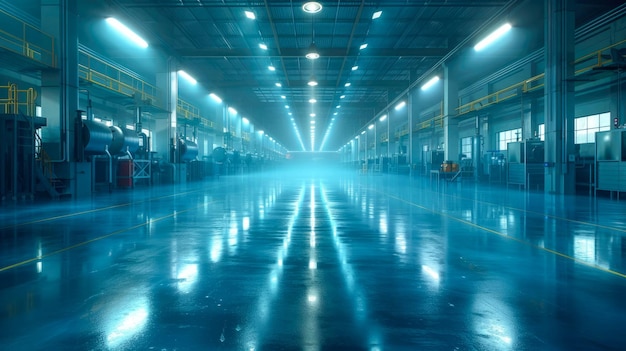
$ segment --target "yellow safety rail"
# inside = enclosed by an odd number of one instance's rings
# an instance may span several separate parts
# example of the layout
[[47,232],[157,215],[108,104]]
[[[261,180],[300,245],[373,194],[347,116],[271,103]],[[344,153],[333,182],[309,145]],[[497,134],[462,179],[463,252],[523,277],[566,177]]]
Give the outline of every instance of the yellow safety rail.
[[626,43],[626,39],[623,40],[579,58],[574,61],[575,69],[575,74],[578,75],[592,70],[596,68],[602,67],[613,62],[610,55],[610,49],[623,44]]
[[199,122],[201,118],[199,110],[197,107],[179,98],[177,104],[177,115],[189,121],[197,121]]
[[408,128],[406,128],[394,133],[395,138],[398,139],[401,137],[409,134],[409,132]]
[[242,138],[244,141],[248,141],[249,143],[250,139],[250,133],[248,132],[242,132]]
[[381,134],[380,141],[382,143],[388,142],[389,140],[389,136],[388,132],[385,132]]
[[543,73],[517,83],[493,93],[459,106],[456,110],[458,111],[457,115],[460,115],[479,110],[488,106],[499,103],[514,97],[520,93],[527,93],[543,87],[544,83],[545,73]]
[[23,90],[18,89],[16,84],[10,83],[6,86],[0,86],[0,89],[7,89],[7,98],[0,98],[0,106],[4,106],[4,114],[19,114],[21,113],[27,116],[35,116],[36,107],[35,103],[37,96],[36,91],[32,88]]
[[0,47],[4,48],[17,54],[22,55],[49,67],[56,67],[55,44],[54,37],[17,18],[0,9],[0,21],[1,25],[0,32]]
[[202,117],[201,120],[201,124],[209,128],[213,128],[215,127],[215,123],[214,122]]
[[437,128],[438,126],[439,128],[443,127],[443,101],[441,101],[440,104],[440,109],[439,114],[431,118],[417,123],[415,127],[415,130],[420,130],[432,127],[433,126]]
[[154,86],[134,76],[122,71],[118,68],[88,53],[83,50],[79,50],[79,78],[96,85],[129,97],[134,97],[138,96],[142,101],[149,101],[153,104],[157,104],[158,89]]
[[[545,72],[533,77],[505,88],[496,92],[462,105],[457,108],[458,116],[472,111],[476,111],[488,106],[499,103],[518,95],[519,92],[526,93],[544,87]],[[611,48],[621,45],[626,43],[626,39],[606,47],[583,56],[574,61],[575,75],[579,75],[597,68],[605,66],[612,63],[610,52]]]

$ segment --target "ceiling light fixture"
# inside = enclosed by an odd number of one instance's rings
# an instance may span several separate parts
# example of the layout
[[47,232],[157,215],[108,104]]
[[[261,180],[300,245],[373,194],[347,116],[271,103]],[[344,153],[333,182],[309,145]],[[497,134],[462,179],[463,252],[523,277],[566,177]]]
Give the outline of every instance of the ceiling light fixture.
[[197,83],[196,79],[193,78],[193,77],[183,70],[179,70],[178,73],[178,74],[184,78],[193,85],[196,85]]
[[259,46],[262,50],[268,50],[268,48],[266,44],[262,43],[260,43]]
[[282,84],[278,82],[274,84],[278,87],[282,87]]
[[387,116],[388,115],[384,115],[380,117],[379,120],[380,121],[382,122],[386,120]]
[[354,66],[350,69],[352,69],[352,71],[354,71],[358,70],[358,66],[354,65],[356,66]]
[[310,117],[314,117],[317,115],[315,113],[311,113],[310,116]]
[[399,110],[403,108],[406,104],[406,102],[404,101],[402,101],[395,106],[395,110]]
[[374,128],[374,125],[372,124],[368,126],[369,131],[370,130]]
[[268,69],[271,71],[275,71],[277,69],[273,66],[271,65],[267,67],[269,68]]
[[377,10],[379,11],[375,11],[372,16],[372,19],[376,19],[380,18],[382,14],[382,10]]
[[341,95],[340,98],[340,99],[344,99],[345,97],[345,95]]
[[310,100],[309,98],[309,103],[315,103],[318,101],[316,99],[312,98]]
[[307,84],[310,86],[317,86],[318,84],[318,83],[314,75],[313,74]]
[[303,4],[302,8],[304,12],[313,14],[321,11],[323,7],[322,4],[316,1],[311,1],[304,4]]
[[351,83],[347,82],[347,84],[346,82],[344,86],[347,87],[351,86]]
[[256,18],[255,14],[251,11],[246,11],[248,10],[244,11],[245,15],[248,19],[255,20]]
[[233,114],[237,114],[237,110],[232,107],[228,107],[228,111]]
[[365,43],[361,45],[360,45],[359,49],[362,50],[368,47],[368,45],[369,44]]
[[210,93],[209,96],[215,101],[219,103],[222,103],[222,99],[217,95],[213,93]]
[[439,76],[435,76],[432,78],[421,87],[421,90],[426,90],[428,89],[435,84],[435,83],[439,81]]
[[106,18],[107,23],[123,34],[129,39],[133,42],[140,47],[144,49],[148,47],[148,43],[142,38],[130,29],[113,17]]
[[314,60],[319,58],[320,56],[320,55],[317,49],[315,42],[312,42],[308,49],[306,54],[305,56],[307,59]]
[[286,99],[286,96],[285,95],[281,95],[282,100],[283,99]]
[[474,51],[479,51],[483,49],[499,38],[507,32],[512,28],[511,24],[507,23],[497,29],[478,43],[474,46]]

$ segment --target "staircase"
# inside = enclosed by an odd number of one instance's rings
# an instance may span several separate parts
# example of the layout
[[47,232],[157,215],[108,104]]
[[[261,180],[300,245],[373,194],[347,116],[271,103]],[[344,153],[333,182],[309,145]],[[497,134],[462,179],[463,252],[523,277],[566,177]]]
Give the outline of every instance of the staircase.
[[41,137],[36,133],[34,133],[35,139],[35,158],[36,162],[35,172],[37,183],[37,190],[41,192],[46,192],[52,199],[58,199],[63,194],[66,187],[64,181],[56,176],[54,172],[53,165],[48,155],[43,148]]

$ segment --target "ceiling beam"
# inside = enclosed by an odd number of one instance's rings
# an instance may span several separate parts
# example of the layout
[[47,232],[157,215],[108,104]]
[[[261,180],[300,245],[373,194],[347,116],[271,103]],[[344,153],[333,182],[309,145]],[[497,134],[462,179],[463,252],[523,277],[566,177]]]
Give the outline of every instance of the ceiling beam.
[[[269,57],[276,58],[304,57],[306,48],[281,48],[279,52],[275,50],[270,50],[263,52],[255,50],[243,49],[214,48],[216,49],[191,49],[177,50],[180,57],[191,59],[194,58],[216,58],[223,59],[224,57],[233,58],[265,58]],[[449,48],[403,48],[399,49],[391,48],[368,48],[366,56],[369,57],[443,57],[449,52]],[[345,49],[330,49],[318,48],[322,57],[341,58],[359,56],[359,50],[356,48],[347,53]]]

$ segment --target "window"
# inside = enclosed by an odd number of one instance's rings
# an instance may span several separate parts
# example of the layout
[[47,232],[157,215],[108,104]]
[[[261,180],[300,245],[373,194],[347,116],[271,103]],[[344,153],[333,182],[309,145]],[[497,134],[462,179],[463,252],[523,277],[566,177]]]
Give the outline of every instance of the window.
[[461,154],[463,154],[467,159],[471,159],[472,157],[472,137],[466,137],[461,139]]
[[538,135],[537,135],[541,141],[545,141],[545,124],[539,124],[538,127]]
[[609,112],[605,113],[581,117],[574,120],[574,124],[575,136],[574,140],[575,144],[595,143],[595,132],[610,130],[611,117]]
[[521,128],[516,128],[518,129],[515,129],[504,131],[498,133],[498,149],[502,151],[509,149],[507,144],[510,142],[516,142],[521,140]]

